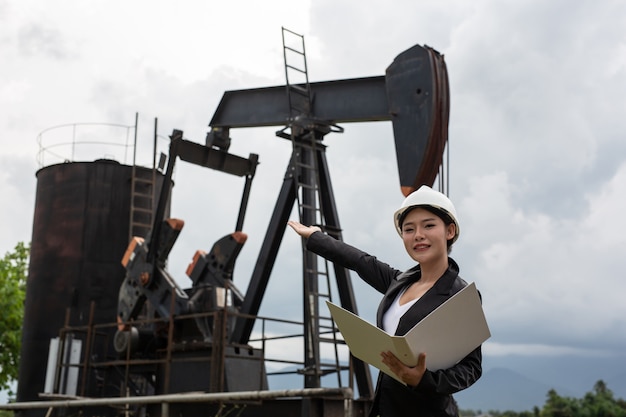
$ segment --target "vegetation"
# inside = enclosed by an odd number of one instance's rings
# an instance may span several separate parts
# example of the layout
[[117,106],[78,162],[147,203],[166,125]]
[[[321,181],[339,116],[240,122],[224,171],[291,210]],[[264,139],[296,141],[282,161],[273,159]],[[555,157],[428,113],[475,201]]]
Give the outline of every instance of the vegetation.
[[[12,382],[17,380],[20,349],[21,345],[21,331],[23,319],[26,281],[29,250],[29,246],[21,242],[16,245],[14,252],[8,252],[0,261],[0,378],[0,390],[9,390]],[[14,394],[9,391],[9,395]]]
[[536,407],[531,411],[513,412],[515,411],[491,411],[484,413],[480,411],[462,410],[461,417],[476,417],[480,416],[499,417],[626,417],[626,401],[622,399],[616,399],[611,391],[601,379],[594,386],[592,391],[587,393],[581,398],[562,397],[553,389],[548,392],[546,401],[542,409]]

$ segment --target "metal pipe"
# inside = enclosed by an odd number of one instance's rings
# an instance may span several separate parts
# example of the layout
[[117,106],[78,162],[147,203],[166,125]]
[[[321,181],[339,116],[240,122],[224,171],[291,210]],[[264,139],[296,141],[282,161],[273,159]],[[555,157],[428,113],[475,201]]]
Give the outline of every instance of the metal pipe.
[[351,408],[353,392],[350,388],[307,388],[303,389],[296,389],[265,391],[247,391],[224,393],[185,393],[132,397],[96,398],[85,398],[43,401],[22,402],[5,404],[0,404],[0,410],[16,410],[67,407],[82,407],[91,406],[137,404],[180,403],[255,400],[296,397],[311,397],[329,395],[341,395],[344,400],[344,409]]

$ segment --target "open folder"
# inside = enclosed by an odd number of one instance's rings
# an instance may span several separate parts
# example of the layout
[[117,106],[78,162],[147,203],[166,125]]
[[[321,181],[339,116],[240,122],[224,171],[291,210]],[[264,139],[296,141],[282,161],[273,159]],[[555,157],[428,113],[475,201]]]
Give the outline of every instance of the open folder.
[[419,353],[424,352],[426,356],[426,367],[432,371],[448,368],[454,365],[490,337],[490,332],[484,314],[479,295],[474,283],[471,283],[430,313],[403,336],[393,336],[356,315],[328,301],[326,302],[333,318],[352,354],[356,357],[370,364],[403,383],[382,361],[381,352],[390,351],[404,363],[409,366],[416,366]]

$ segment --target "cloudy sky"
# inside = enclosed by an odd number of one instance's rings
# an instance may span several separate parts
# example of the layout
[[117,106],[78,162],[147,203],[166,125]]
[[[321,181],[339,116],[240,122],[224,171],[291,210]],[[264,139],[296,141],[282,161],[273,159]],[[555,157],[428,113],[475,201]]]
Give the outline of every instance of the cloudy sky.
[[[185,138],[203,144],[209,122],[224,91],[284,84],[281,25],[305,35],[310,80],[318,81],[382,75],[396,55],[416,44],[429,45],[446,55],[451,91],[450,142],[450,195],[460,215],[461,235],[452,255],[461,265],[461,276],[479,286],[493,337],[484,345],[485,367],[521,363],[549,363],[551,357],[585,363],[584,383],[587,389],[598,379],[626,372],[626,305],[623,301],[626,239],[626,120],[624,116],[626,85],[626,3],[616,0],[425,1],[395,0],[384,2],[347,0],[295,1],[291,0],[208,2],[184,1],[75,1],[0,0],[0,194],[0,252],[7,253],[20,241],[31,241],[39,138],[48,145],[71,130],[48,129],[59,125],[94,122],[133,125],[138,112],[139,158],[149,153],[155,117],[163,139],[175,128],[185,131]],[[390,122],[344,125],[345,133],[328,135],[325,141],[344,239],[402,270],[412,266],[393,227],[392,214],[401,201]],[[170,271],[185,287],[184,269],[197,248],[209,250],[214,241],[234,230],[243,180],[179,163],[171,215],[187,222],[170,260]],[[231,130],[231,152],[243,156],[257,152],[260,163],[254,182],[244,230],[250,237],[238,259],[234,284],[245,291],[290,155],[289,143],[274,136],[274,128]],[[301,315],[300,297],[284,300],[300,288],[299,240],[288,230],[260,314]],[[360,314],[372,321],[379,296],[353,276]],[[107,152],[86,157],[68,154],[67,159],[90,160],[111,155]],[[116,127],[110,137],[126,138],[127,129]],[[557,373],[543,376],[551,383],[559,383]],[[91,135],[91,127],[83,126],[77,134]],[[45,155],[44,165],[57,162]]]

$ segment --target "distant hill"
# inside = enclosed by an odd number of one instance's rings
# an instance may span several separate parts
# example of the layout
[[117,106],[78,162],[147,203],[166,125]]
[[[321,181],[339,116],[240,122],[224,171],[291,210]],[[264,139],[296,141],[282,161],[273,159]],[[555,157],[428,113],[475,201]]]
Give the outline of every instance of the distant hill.
[[580,398],[592,390],[595,383],[602,379],[613,392],[617,398],[626,398],[626,352],[622,355],[604,355],[594,356],[572,355],[554,355],[538,356],[526,355],[492,356],[484,355],[483,360],[483,369],[487,370],[499,368],[509,369],[532,380],[546,384],[555,389],[559,395]]
[[[479,381],[470,388],[454,395],[461,409],[487,411],[491,410],[508,411],[531,411],[536,406],[540,408],[544,405],[547,393],[552,387],[548,385],[531,379],[509,369],[503,368],[494,368],[484,373]],[[562,395],[568,395],[564,390],[556,389]]]
[[[454,395],[461,409],[472,410],[480,410],[484,412],[492,410],[505,411],[509,410],[518,412],[523,411],[531,411],[536,406],[542,409],[550,389],[555,389],[560,396],[580,398],[587,392],[591,392],[596,381],[587,381],[585,392],[575,392],[570,388],[558,387],[534,380],[510,369],[504,368],[494,368],[485,372],[479,381],[470,388]],[[626,399],[626,372],[604,379],[607,386],[613,393],[615,398]]]

